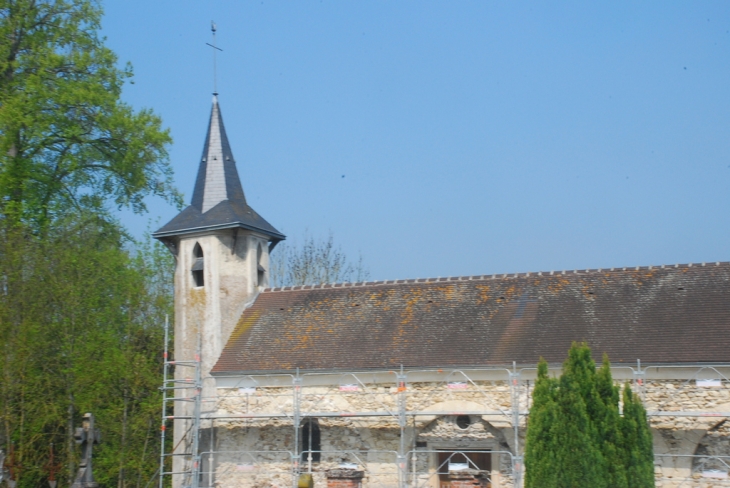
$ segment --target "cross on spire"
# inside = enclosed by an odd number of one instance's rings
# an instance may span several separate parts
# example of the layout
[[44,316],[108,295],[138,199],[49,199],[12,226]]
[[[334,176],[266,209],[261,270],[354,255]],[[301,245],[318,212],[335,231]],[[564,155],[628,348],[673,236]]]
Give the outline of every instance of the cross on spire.
[[152,236],[164,242],[176,255],[180,236],[207,231],[218,231],[222,229],[244,229],[262,234],[268,238],[270,250],[285,237],[250,207],[246,201],[236,165],[225,130],[218,101],[216,67],[216,51],[222,51],[216,44],[216,23],[211,21],[212,43],[205,43],[213,49],[214,73],[214,85],[213,102],[207,136],[198,168],[198,173],[190,205],[164,226],[156,231]]
[[214,90],[213,95],[218,96],[217,85],[217,68],[216,51],[222,51],[216,44],[216,37],[217,27],[214,21],[211,21],[211,27],[212,37],[213,43],[205,43],[213,49],[213,70],[214,86]]

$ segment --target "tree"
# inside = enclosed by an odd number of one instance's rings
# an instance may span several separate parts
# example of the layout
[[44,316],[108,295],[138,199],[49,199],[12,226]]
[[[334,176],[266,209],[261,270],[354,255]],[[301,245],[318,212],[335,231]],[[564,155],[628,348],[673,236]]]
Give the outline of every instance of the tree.
[[[563,373],[560,379],[560,387],[557,391],[557,397],[562,409],[561,420],[558,425],[564,430],[564,441],[568,446],[572,443],[576,446],[572,452],[568,452],[560,444],[561,452],[566,453],[561,463],[571,475],[568,479],[571,485],[561,484],[561,486],[585,486],[587,476],[592,480],[588,485],[597,487],[612,486],[607,484],[607,468],[603,443],[599,441],[604,436],[606,409],[604,401],[598,391],[597,384],[596,365],[592,358],[590,349],[584,344],[573,344],[563,367]],[[581,466],[582,469],[575,470],[575,466]],[[585,473],[581,482],[581,472]],[[570,419],[575,422],[571,426]],[[573,440],[568,439],[575,436]]]
[[172,312],[172,297],[155,276],[169,273],[168,253],[161,249],[139,249],[133,254],[126,250],[127,240],[118,228],[103,219],[87,214],[48,225],[43,237],[20,232],[16,226],[0,225],[0,266],[4,293],[0,293],[0,345],[3,351],[0,366],[0,444],[14,444],[20,471],[19,487],[41,486],[48,474],[45,470],[50,442],[54,444],[58,460],[67,467],[61,486],[75,475],[78,452],[73,439],[74,428],[84,411],[93,412],[103,433],[103,442],[95,452],[95,476],[102,486],[137,486],[148,481],[157,468],[158,434],[162,337],[164,315]]
[[350,262],[340,248],[335,246],[332,234],[326,240],[316,241],[312,236],[306,235],[302,246],[280,244],[271,257],[271,284],[276,287],[285,286],[310,285],[343,282],[360,282],[369,279],[369,273],[364,266],[361,258],[354,264]]
[[[619,388],[613,384],[608,356],[604,353],[602,366],[596,374],[595,379],[596,390],[600,401],[599,408],[595,413],[595,420],[597,428],[597,441],[602,453],[606,471],[607,486],[614,488],[628,488],[627,466],[624,462],[623,451],[626,444],[623,438],[622,423],[618,408],[619,402]],[[653,459],[653,449],[650,443],[648,451]]]
[[550,430],[559,421],[560,411],[555,399],[555,392],[557,388],[557,381],[548,376],[548,364],[542,358],[538,365],[538,375],[532,397],[532,407],[530,411],[529,424],[526,441],[527,447],[525,453],[525,465],[530,467],[526,470],[525,479],[526,486],[540,486],[546,488],[560,488],[557,481],[556,460],[557,447],[556,438]]
[[182,199],[174,187],[166,149],[171,137],[151,110],[136,111],[120,100],[123,84],[131,80],[131,67],[118,68],[116,55],[105,46],[98,33],[102,11],[96,0],[0,0],[0,351],[0,446],[13,446],[19,488],[44,485],[50,443],[67,471],[58,484],[64,487],[75,474],[78,453],[73,438],[74,427],[86,410],[94,413],[105,438],[95,454],[95,475],[102,486],[144,486],[157,468],[158,435],[162,334],[160,325],[172,308],[172,293],[158,277],[171,273],[171,258],[162,250],[137,246],[114,219],[109,209],[115,206],[144,212],[146,196],[155,195],[179,205]]
[[563,366],[563,373],[559,379],[549,378],[547,363],[541,358],[529,418],[525,456],[526,484],[527,488],[546,487],[567,487],[646,488],[654,486],[653,471],[653,450],[647,418],[641,402],[632,394],[628,384],[623,391],[624,416],[619,415],[619,390],[613,383],[608,358],[604,355],[602,367],[597,372],[588,345],[574,343]]
[[181,198],[172,183],[172,172],[167,158],[166,145],[170,143],[169,132],[161,128],[161,120],[149,110],[135,111],[120,100],[122,85],[132,77],[131,67],[117,68],[117,58],[98,36],[102,11],[96,2],[89,0],[0,0],[0,214],[15,221],[22,221],[42,227],[49,219],[71,210],[90,209],[101,216],[109,203],[143,212],[145,195],[156,195],[178,204]]
[[639,398],[635,396],[627,384],[623,391],[623,417],[622,432],[624,440],[624,460],[629,488],[649,488],[655,486],[652,447],[652,435],[646,419],[646,412]]

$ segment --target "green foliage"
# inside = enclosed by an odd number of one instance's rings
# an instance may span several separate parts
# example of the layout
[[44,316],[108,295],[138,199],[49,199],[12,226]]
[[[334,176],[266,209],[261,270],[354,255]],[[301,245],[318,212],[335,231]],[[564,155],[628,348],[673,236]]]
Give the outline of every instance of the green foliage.
[[84,411],[94,412],[104,439],[94,455],[95,475],[102,486],[137,486],[138,481],[147,482],[157,468],[158,436],[162,334],[164,315],[172,312],[172,296],[163,288],[156,287],[153,276],[168,273],[168,264],[157,261],[159,250],[143,249],[134,256],[125,250],[125,240],[116,227],[91,214],[50,225],[43,239],[14,226],[1,229],[0,264],[3,291],[0,295],[0,342],[3,357],[0,366],[0,444],[14,443],[20,470],[19,487],[41,486],[48,475],[47,466],[50,442],[54,444],[57,459],[64,467],[59,476],[60,486],[67,486],[68,479],[75,474],[78,450],[71,437]]
[[[622,420],[619,413],[619,388],[613,384],[608,356],[604,354],[602,366],[597,372],[595,378],[596,391],[600,399],[600,408],[594,417],[597,428],[597,441],[602,450],[603,458],[605,463],[607,487],[628,488],[627,470],[623,459],[623,452],[625,444],[622,433]],[[652,470],[653,468],[653,449],[650,444],[648,452],[652,459]],[[646,418],[644,422],[648,428]]]
[[602,366],[597,371],[588,345],[574,343],[563,366],[563,373],[559,379],[549,378],[547,362],[540,360],[530,413],[525,454],[526,488],[578,487],[633,488],[654,486],[652,440],[644,408],[626,384],[623,397],[624,416],[619,415],[619,389],[613,383],[608,357],[604,355]]
[[652,435],[646,420],[646,412],[639,398],[635,396],[626,384],[623,393],[623,421],[622,429],[625,445],[624,457],[629,488],[650,488],[655,486],[652,449]]
[[172,173],[167,158],[166,146],[170,141],[169,132],[161,128],[161,120],[149,110],[134,111],[119,99],[123,84],[132,77],[131,66],[119,70],[115,54],[103,45],[98,33],[102,11],[96,2],[89,0],[0,0],[0,212],[7,218],[39,225],[71,209],[90,209],[99,215],[104,213],[108,203],[142,212],[145,208],[144,196],[156,195],[179,204],[180,197],[172,185]]
[[540,486],[544,488],[558,488],[556,465],[556,456],[558,449],[556,439],[550,429],[557,424],[560,414],[556,399],[557,381],[548,376],[548,363],[541,358],[538,367],[538,376],[532,396],[533,404],[530,413],[526,444],[525,459],[525,465],[530,467],[526,470],[525,481],[527,486]]
[[84,412],[93,412],[104,437],[94,456],[95,476],[102,486],[144,486],[157,469],[162,337],[164,315],[172,312],[171,257],[159,247],[134,245],[108,211],[110,206],[145,211],[144,197],[154,195],[180,205],[180,196],[173,186],[166,148],[171,139],[158,117],[149,110],[136,111],[120,100],[122,88],[132,75],[130,66],[119,69],[116,57],[98,34],[102,12],[96,0],[0,0],[0,350],[0,448],[14,447],[19,488],[43,486],[49,474],[48,458],[51,443],[61,468],[58,486],[65,487],[76,473],[78,450],[72,435]]
[[599,446],[594,443],[595,427],[592,423],[587,410],[587,406],[581,394],[582,384],[577,382],[568,375],[562,375],[556,394],[559,414],[558,421],[551,428],[551,435],[554,439],[556,449],[555,464],[554,468],[557,474],[557,486],[564,488],[601,487],[606,487],[601,468],[603,464]]

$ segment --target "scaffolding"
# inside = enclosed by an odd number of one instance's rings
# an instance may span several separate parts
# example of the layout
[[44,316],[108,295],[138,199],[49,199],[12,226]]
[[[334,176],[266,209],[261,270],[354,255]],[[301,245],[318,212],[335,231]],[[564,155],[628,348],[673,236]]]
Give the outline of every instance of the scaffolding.
[[[536,368],[500,367],[379,371],[242,375],[216,378],[218,391],[216,399],[201,399],[202,381],[199,376],[199,359],[197,355],[195,413],[187,417],[193,430],[210,429],[209,445],[197,454],[197,434],[191,433],[190,451],[181,454],[190,460],[190,469],[183,471],[194,487],[221,486],[219,478],[234,468],[239,476],[249,476],[253,479],[277,479],[280,486],[297,487],[300,473],[317,474],[317,464],[364,468],[367,473],[364,486],[397,488],[439,486],[438,476],[443,473],[443,452],[465,458],[469,469],[478,449],[442,448],[419,445],[418,439],[423,433],[416,426],[416,420],[468,417],[499,425],[506,442],[486,450],[497,465],[491,472],[504,473],[502,484],[521,488],[523,481],[522,444]],[[730,406],[730,399],[730,364],[658,366],[643,367],[638,360],[635,366],[619,365],[611,369],[617,383],[631,382],[634,390],[644,401],[650,417],[697,418],[711,423],[730,416],[730,408],[684,410],[678,400],[693,392],[714,392]],[[327,419],[363,427],[386,423],[398,434],[393,449],[370,449],[314,450],[301,441],[302,426],[314,419]],[[240,425],[256,428],[276,421],[277,428],[289,429],[291,441],[283,450],[216,450],[212,436],[217,427]],[[673,478],[690,487],[697,477],[721,475],[702,468],[710,461],[726,463],[729,453],[709,456],[684,456],[680,454],[657,454],[657,463],[674,455],[677,465],[690,466]],[[200,402],[221,401],[236,399],[236,409],[223,415],[216,409],[201,414]],[[674,385],[668,394],[656,395],[656,390],[666,383]],[[228,467],[218,470],[220,459],[225,459]],[[439,459],[435,466],[428,460]],[[162,468],[166,456],[163,447]],[[164,475],[177,474],[162,470]],[[174,416],[165,415],[169,422]],[[206,459],[205,470],[201,460]]]
[[[159,488],[164,488],[165,477],[179,477],[182,488],[198,488],[200,475],[199,440],[201,429],[202,384],[200,352],[201,348],[201,341],[199,336],[197,350],[193,360],[185,361],[171,360],[169,354],[169,321],[166,316],[164,332],[163,372],[162,397],[161,444],[159,474]],[[177,429],[183,426],[183,434],[171,444],[165,439],[171,423]],[[192,373],[192,377],[184,377],[178,372],[172,373],[173,368],[180,368]],[[176,471],[176,466],[181,464],[182,468]],[[182,462],[174,462],[175,458]]]

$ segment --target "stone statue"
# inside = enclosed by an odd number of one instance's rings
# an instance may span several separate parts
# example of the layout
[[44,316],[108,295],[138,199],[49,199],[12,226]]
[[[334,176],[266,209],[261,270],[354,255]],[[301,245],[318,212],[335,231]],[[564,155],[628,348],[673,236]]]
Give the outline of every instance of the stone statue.
[[82,456],[77,477],[71,488],[98,488],[99,484],[94,481],[92,469],[92,446],[100,442],[100,431],[94,427],[94,416],[90,413],[86,413],[83,418],[82,427],[76,429],[75,436],[76,443],[81,445],[82,452]]

